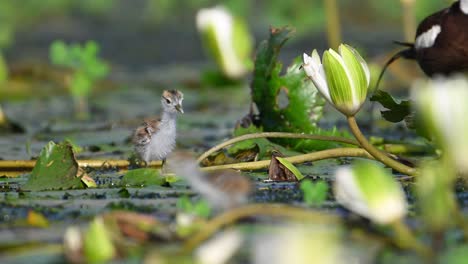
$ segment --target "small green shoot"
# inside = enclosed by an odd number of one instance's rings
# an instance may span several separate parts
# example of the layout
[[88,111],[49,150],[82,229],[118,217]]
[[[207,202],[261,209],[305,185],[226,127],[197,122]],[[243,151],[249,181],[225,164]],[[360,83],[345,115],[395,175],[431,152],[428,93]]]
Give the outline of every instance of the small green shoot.
[[314,183],[311,180],[308,179],[304,180],[300,183],[300,188],[303,193],[303,199],[305,203],[309,206],[320,206],[326,200],[329,187],[327,183],[325,181],[321,180]]
[[83,46],[75,43],[67,45],[62,41],[54,41],[50,47],[50,52],[49,54],[52,64],[64,67],[73,71],[70,79],[69,77],[68,86],[69,90],[75,102],[76,114],[78,118],[87,118],[89,115],[89,111],[87,105],[87,99],[97,81],[107,76],[109,72],[109,67],[103,60],[98,57],[99,49],[100,49],[97,43],[93,41],[88,41]]

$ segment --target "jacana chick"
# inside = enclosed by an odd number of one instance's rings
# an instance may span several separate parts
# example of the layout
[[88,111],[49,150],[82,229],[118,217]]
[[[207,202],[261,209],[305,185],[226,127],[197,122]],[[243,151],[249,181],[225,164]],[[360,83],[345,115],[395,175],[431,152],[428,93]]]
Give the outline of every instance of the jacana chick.
[[164,90],[161,97],[162,110],[162,114],[159,119],[145,120],[142,125],[136,128],[134,132],[132,141],[134,145],[135,152],[140,159],[148,164],[154,160],[162,160],[164,166],[166,158],[174,149],[176,141],[176,122],[177,114],[184,112],[182,107],[183,95],[180,91],[174,90]]

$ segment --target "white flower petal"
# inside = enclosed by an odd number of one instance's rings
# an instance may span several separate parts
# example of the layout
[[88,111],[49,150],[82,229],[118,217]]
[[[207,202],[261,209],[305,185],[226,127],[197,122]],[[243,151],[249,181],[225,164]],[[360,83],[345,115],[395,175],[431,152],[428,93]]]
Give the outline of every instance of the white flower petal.
[[305,71],[307,76],[311,79],[315,86],[326,99],[331,103],[332,103],[326,78],[323,66],[320,62],[320,59],[317,60],[318,53],[314,50],[312,57],[304,53],[303,56],[303,63],[304,61],[303,67]]
[[312,53],[312,60],[313,60],[315,64],[319,65],[322,64],[320,57],[317,50],[315,48]]
[[370,217],[369,213],[369,209],[368,204],[364,202],[364,198],[357,185],[355,181],[352,169],[348,166],[337,168],[335,175],[335,185],[334,190],[335,194],[335,198],[337,202],[341,204],[347,208],[363,216]]

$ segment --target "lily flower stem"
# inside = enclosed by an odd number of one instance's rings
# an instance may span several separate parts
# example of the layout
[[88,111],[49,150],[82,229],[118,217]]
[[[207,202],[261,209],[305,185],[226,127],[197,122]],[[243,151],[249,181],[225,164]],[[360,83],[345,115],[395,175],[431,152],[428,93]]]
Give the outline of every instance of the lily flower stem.
[[341,28],[339,18],[340,18],[338,5],[337,0],[326,0],[324,1],[327,20],[327,39],[329,44],[333,49],[337,49],[339,45],[341,42]]
[[308,210],[301,208],[283,204],[268,204],[262,203],[260,204],[252,204],[230,210],[215,217],[204,224],[200,231],[199,231],[188,239],[184,244],[183,251],[187,253],[191,252],[195,248],[222,228],[233,224],[239,220],[249,217],[258,216],[262,216],[279,217],[291,220],[302,221],[306,223],[337,224],[341,222],[340,217],[330,214]]
[[342,137],[332,136],[317,135],[305,134],[292,133],[278,132],[263,132],[261,133],[256,133],[248,134],[240,136],[230,139],[215,146],[208,150],[199,157],[197,161],[199,163],[209,156],[213,153],[235,143],[251,139],[262,138],[290,138],[305,139],[327,141],[332,141],[340,143],[358,146],[360,144],[352,139]]
[[455,214],[457,224],[462,231],[465,241],[468,241],[468,220],[464,215],[458,207],[455,211],[456,216]]
[[389,167],[403,174],[414,176],[417,174],[417,170],[401,163],[391,158],[385,153],[384,153],[375,147],[371,144],[369,142],[362,133],[358,126],[358,125],[354,116],[348,116],[347,118],[348,124],[352,133],[360,144],[363,149],[364,149],[376,159]]
[[394,232],[395,238],[395,244],[399,247],[403,249],[408,249],[413,250],[422,257],[427,260],[431,260],[433,255],[429,247],[420,242],[414,235],[407,225],[403,221],[403,219],[401,219],[391,224],[391,226]]
[[[299,155],[287,157],[285,159],[294,164],[297,164],[332,158],[347,157],[358,157],[370,159],[374,158],[365,150],[361,148],[334,148],[336,149],[331,149],[320,151]],[[267,168],[270,164],[270,160],[260,160],[262,161],[246,162],[212,166],[205,167],[199,168],[203,171],[212,171],[228,169],[243,170],[255,170]]]

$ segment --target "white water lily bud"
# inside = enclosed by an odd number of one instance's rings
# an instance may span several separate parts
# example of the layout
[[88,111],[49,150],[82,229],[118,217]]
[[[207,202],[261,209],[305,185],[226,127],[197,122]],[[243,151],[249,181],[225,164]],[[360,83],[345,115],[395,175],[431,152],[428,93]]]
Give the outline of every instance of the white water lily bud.
[[468,112],[468,105],[466,101],[468,97],[468,81],[466,77],[462,76],[457,76],[450,78],[439,77],[432,80],[422,81],[418,81],[413,85],[412,96],[414,99],[417,112],[421,117],[426,129],[431,132],[434,138],[447,157],[458,170],[464,174],[468,173],[468,124],[467,120]]
[[331,49],[324,52],[323,57],[323,61],[320,60],[317,50],[313,51],[311,56],[303,54],[303,67],[307,75],[313,82],[316,87],[327,100],[338,110],[347,116],[354,116],[359,110],[366,99],[370,80],[370,72],[366,63],[355,49],[350,46],[345,44],[340,44],[338,53]]
[[407,204],[404,193],[401,186],[393,177],[377,164],[373,162],[359,162],[350,167],[345,167],[339,168],[336,172],[334,191],[337,202],[352,211],[360,215],[365,217],[378,224],[389,224],[403,218],[407,212]]
[[248,70],[249,57],[252,50],[252,37],[248,30],[246,23],[239,18],[234,18],[224,7],[218,6],[217,7],[204,9],[199,10],[196,16],[196,20],[197,28],[200,33],[203,43],[210,56],[214,59],[225,76],[232,79],[237,79],[244,76]]

